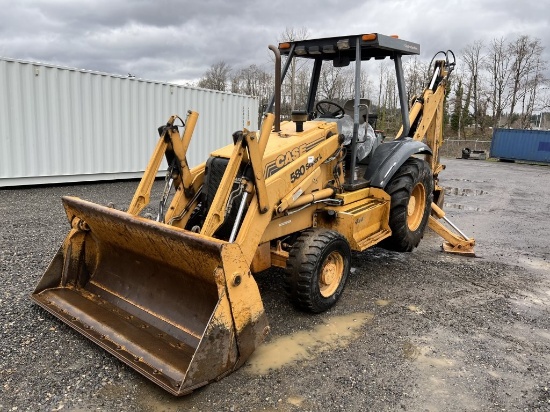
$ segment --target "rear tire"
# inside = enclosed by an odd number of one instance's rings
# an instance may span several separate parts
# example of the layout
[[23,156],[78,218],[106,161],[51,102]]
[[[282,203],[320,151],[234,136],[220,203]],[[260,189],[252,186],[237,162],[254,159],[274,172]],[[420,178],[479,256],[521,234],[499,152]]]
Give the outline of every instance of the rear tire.
[[430,167],[425,161],[415,158],[409,158],[398,170],[384,189],[391,197],[389,224],[393,234],[381,243],[381,246],[387,249],[402,252],[408,252],[417,247],[423,235],[431,210],[431,205],[433,197],[433,178]]
[[326,311],[336,303],[342,293],[350,271],[351,249],[346,239],[337,232],[325,229],[308,229],[301,234],[291,248],[289,257],[287,261],[286,278],[286,291],[292,303],[299,309],[315,313]]

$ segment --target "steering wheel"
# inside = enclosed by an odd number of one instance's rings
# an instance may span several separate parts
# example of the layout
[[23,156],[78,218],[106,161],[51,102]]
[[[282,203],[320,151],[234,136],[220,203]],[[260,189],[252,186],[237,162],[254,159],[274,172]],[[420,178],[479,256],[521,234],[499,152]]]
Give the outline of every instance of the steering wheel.
[[[338,118],[343,116],[345,112],[344,108],[338,104],[333,102],[329,100],[322,100],[316,103],[315,109],[321,116],[325,117],[329,117]],[[331,106],[334,106],[337,110],[331,112]]]

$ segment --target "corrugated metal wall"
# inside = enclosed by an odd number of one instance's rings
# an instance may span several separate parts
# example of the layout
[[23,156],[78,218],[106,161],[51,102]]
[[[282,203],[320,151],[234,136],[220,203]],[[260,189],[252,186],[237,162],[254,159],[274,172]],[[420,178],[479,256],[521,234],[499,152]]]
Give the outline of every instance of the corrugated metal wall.
[[158,140],[157,127],[166,123],[171,114],[179,114],[184,120],[188,110],[199,111],[199,118],[187,156],[189,164],[193,166],[205,161],[210,151],[230,143],[232,132],[246,127],[253,130],[257,129],[258,109],[257,98],[158,82],[148,81],[100,73],[8,59],[0,59],[0,186],[4,186],[114,179],[140,177]]
[[550,131],[515,129],[494,129],[490,152],[490,157],[511,160],[522,160],[529,161],[550,163]]

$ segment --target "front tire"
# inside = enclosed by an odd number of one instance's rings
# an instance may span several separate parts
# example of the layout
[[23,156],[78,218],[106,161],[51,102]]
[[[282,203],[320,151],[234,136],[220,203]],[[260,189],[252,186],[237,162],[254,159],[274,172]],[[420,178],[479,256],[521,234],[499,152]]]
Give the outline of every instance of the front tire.
[[351,249],[346,239],[337,232],[325,229],[308,229],[301,234],[293,245],[287,263],[285,285],[287,293],[292,303],[299,309],[315,313],[326,311],[336,303],[342,293],[350,271]]
[[410,252],[417,246],[422,238],[430,214],[433,197],[433,178],[430,167],[425,161],[415,158],[409,158],[398,170],[384,189],[391,197],[389,224],[393,234],[382,242],[381,246],[387,249],[402,252]]

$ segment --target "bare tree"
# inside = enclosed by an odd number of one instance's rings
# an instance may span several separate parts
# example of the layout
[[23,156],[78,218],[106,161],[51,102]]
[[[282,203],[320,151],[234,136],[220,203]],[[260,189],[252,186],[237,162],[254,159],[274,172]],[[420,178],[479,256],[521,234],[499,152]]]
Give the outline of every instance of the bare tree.
[[535,56],[532,61],[532,66],[528,77],[524,83],[524,90],[522,102],[521,127],[526,128],[531,128],[531,120],[536,103],[539,90],[545,81],[543,73],[546,68],[546,62],[543,61],[540,54]]
[[274,79],[272,74],[266,72],[257,66],[253,64],[248,67],[237,70],[231,80],[231,91],[234,93],[239,93],[259,97],[260,103],[260,111],[262,114],[274,90],[273,83]]
[[200,79],[198,83],[198,87],[209,89],[222,91],[226,91],[228,85],[231,68],[227,63],[223,61],[218,62],[213,64],[206,72],[204,76]]
[[[502,38],[492,40],[486,49],[481,41],[473,42],[463,50],[462,63],[459,59],[449,91],[454,97],[447,100],[451,128],[464,137],[465,127],[473,125],[476,132],[483,131],[489,120],[494,128],[505,122],[509,126],[531,127],[533,123],[547,118],[538,113],[546,113],[550,119],[549,81],[547,77],[548,63],[542,59],[543,46],[540,40],[524,35],[509,41]],[[209,68],[197,84],[201,87],[252,95],[260,97],[260,113],[264,111],[274,88],[273,75],[254,65],[233,71],[226,62],[220,61]],[[390,131],[399,127],[400,118],[397,111],[399,104],[393,69],[388,61],[380,61],[379,74],[366,67],[361,70],[360,86],[362,98],[368,98],[373,102],[371,110],[378,113],[380,127]],[[312,66],[312,59],[295,59],[291,65],[283,86],[282,105],[283,113],[289,114],[294,108],[305,109],[303,105],[307,100]],[[325,63],[322,70],[318,88],[319,98],[326,98],[342,104],[354,95],[354,67],[335,68]],[[427,62],[412,56],[404,62],[405,79],[409,100],[423,90]],[[288,28],[282,34],[282,41],[294,41],[308,37],[308,30]]]
[[408,97],[409,103],[414,96],[420,96],[424,89],[426,80],[425,75],[427,71],[426,63],[419,60],[417,56],[407,59],[404,65],[404,73],[405,81]]
[[489,82],[491,90],[491,98],[490,102],[492,119],[492,124],[495,129],[500,125],[502,115],[510,100],[510,95],[508,92],[509,78],[511,73],[509,69],[511,64],[511,57],[507,50],[507,47],[503,38],[492,40],[489,47],[489,53],[487,57],[485,67],[489,74]]
[[544,82],[543,87],[542,87],[538,96],[537,106],[536,109],[541,111],[542,112],[550,110],[550,80],[545,78]]
[[464,125],[462,120],[463,110],[464,89],[462,75],[456,73],[454,82],[455,86],[453,91],[454,95],[454,99],[452,100],[453,106],[450,123],[452,130],[458,132],[458,138],[460,138]]
[[[466,93],[464,97],[461,116],[460,115],[461,121],[461,130],[464,131],[465,127],[471,125],[472,121],[472,117],[470,115],[469,108],[471,103],[472,97],[472,86],[473,86],[470,80],[466,85]],[[462,136],[466,137],[465,132]]]
[[[372,90],[373,85],[368,73],[367,69],[363,68],[361,70],[360,86],[361,90],[361,97],[363,98],[367,98],[372,100],[371,97],[374,94]],[[354,96],[353,91],[349,95]],[[354,87],[353,83],[350,87]]]
[[484,56],[482,56],[483,42],[477,41],[465,47],[462,52],[463,57],[469,77],[469,88],[471,99],[473,112],[474,128],[476,131],[480,124],[485,113],[482,113],[481,108],[484,106],[480,104],[481,95],[480,91],[481,91],[480,85],[482,80],[480,74],[483,64]]
[[[282,42],[301,40],[307,39],[309,35],[309,30],[304,27],[297,29],[290,27],[286,27],[284,32],[282,33],[281,38]],[[297,67],[297,60],[293,59],[291,63],[290,70],[290,91],[289,95],[290,99],[290,107],[292,111],[295,107],[296,99],[295,100],[296,94],[295,92],[296,88],[296,72],[303,67]]]
[[398,96],[396,79],[391,62],[384,60],[380,61],[378,97],[378,115],[377,126],[391,133],[398,130],[401,125],[400,111],[397,109],[398,105]]
[[510,113],[507,125],[511,126],[517,116],[513,116],[518,101],[522,101],[527,93],[533,87],[528,84],[533,81],[533,77],[537,77],[541,68],[541,57],[543,48],[539,39],[532,39],[527,35],[522,35],[509,45],[508,51],[512,58],[511,75],[511,92]]
[[346,90],[349,88],[345,87],[349,84],[349,76],[347,76],[347,71],[342,68],[336,67],[329,65],[323,65],[320,75],[319,82],[319,91],[318,96],[319,100],[326,99],[338,102],[343,102],[346,98]]
[[305,109],[305,107],[309,90],[310,80],[310,70],[307,70],[304,66],[301,69],[297,71],[296,76],[294,82],[295,83],[294,90],[294,106],[289,107],[290,111],[294,109]]

